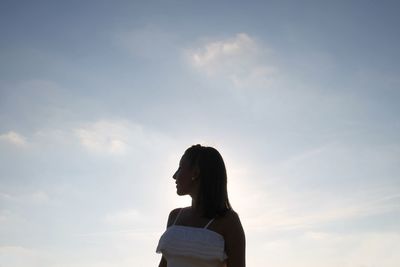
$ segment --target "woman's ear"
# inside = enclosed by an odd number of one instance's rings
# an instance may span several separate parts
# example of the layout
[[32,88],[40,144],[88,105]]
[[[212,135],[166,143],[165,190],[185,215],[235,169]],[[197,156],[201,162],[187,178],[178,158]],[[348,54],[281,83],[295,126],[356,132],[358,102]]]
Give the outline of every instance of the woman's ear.
[[193,169],[193,173],[192,177],[195,177],[197,179],[199,177],[200,173],[200,171],[198,167],[196,165]]

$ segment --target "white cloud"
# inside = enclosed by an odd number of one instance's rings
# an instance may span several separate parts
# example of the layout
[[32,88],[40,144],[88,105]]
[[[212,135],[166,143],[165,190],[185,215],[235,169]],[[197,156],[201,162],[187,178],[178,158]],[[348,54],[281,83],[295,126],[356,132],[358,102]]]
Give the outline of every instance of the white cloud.
[[105,153],[114,155],[123,154],[129,149],[129,142],[133,134],[134,135],[138,135],[142,137],[144,136],[143,130],[141,126],[129,123],[125,121],[113,121],[101,120],[96,122],[87,124],[82,127],[75,130],[75,134],[79,139],[81,144],[89,151],[97,153]]
[[74,135],[79,141],[80,145],[93,154],[117,156],[122,155],[139,155],[143,153],[155,150],[162,150],[171,145],[172,139],[162,133],[149,129],[142,125],[125,119],[103,119],[92,122],[84,123],[72,130]]
[[217,41],[206,44],[200,51],[196,51],[191,54],[194,65],[201,67],[215,67],[225,61],[227,61],[233,57],[248,56],[257,52],[256,44],[254,40],[244,33],[241,33],[236,35],[233,39],[222,41]]
[[235,86],[239,88],[252,87],[264,87],[270,85],[277,73],[277,68],[271,64],[267,65],[262,61],[266,54],[266,48],[261,46],[256,40],[245,33],[239,33],[233,38],[209,42],[200,47],[191,49],[188,52],[189,62],[199,71],[206,74],[211,77],[217,78],[228,79]]
[[26,139],[24,136],[18,133],[13,131],[10,131],[6,133],[1,135],[0,136],[0,140],[2,140],[17,146],[23,146],[27,144]]

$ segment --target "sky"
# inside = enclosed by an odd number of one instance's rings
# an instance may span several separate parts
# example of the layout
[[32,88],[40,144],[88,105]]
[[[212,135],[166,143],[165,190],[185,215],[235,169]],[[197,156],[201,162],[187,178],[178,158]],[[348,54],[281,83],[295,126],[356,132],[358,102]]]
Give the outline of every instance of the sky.
[[104,267],[157,266],[161,256],[155,252],[159,237],[163,233],[170,210],[190,205],[190,197],[178,197],[172,177],[186,148],[198,143],[215,147],[221,152],[227,166],[229,201],[240,216],[246,235],[246,266],[293,267],[397,267],[400,263],[400,45],[399,1],[167,1],[15,1],[1,0],[0,5],[0,267]]

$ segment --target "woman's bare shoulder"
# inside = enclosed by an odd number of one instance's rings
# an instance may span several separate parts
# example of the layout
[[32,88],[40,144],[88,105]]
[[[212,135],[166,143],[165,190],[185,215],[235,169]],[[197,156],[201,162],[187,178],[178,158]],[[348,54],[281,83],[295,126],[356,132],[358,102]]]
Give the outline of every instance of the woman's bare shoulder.
[[238,213],[232,209],[231,209],[227,211],[226,212],[223,217],[222,215],[221,221],[222,221],[227,224],[234,224],[240,222],[240,219]]
[[223,231],[224,235],[234,232],[239,228],[239,229],[242,228],[240,219],[238,213],[233,210],[228,210],[219,220],[219,225],[222,233]]
[[171,226],[175,220],[178,214],[181,209],[182,208],[176,208],[172,210],[171,210],[168,217],[167,227]]

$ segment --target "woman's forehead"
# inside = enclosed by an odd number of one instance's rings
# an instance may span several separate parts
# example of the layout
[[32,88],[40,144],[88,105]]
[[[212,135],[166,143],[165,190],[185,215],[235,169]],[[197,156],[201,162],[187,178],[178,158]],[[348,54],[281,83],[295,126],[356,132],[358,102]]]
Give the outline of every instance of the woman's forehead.
[[187,153],[183,154],[180,160],[180,164],[183,165],[187,164],[189,163],[189,159],[187,154],[185,154]]

